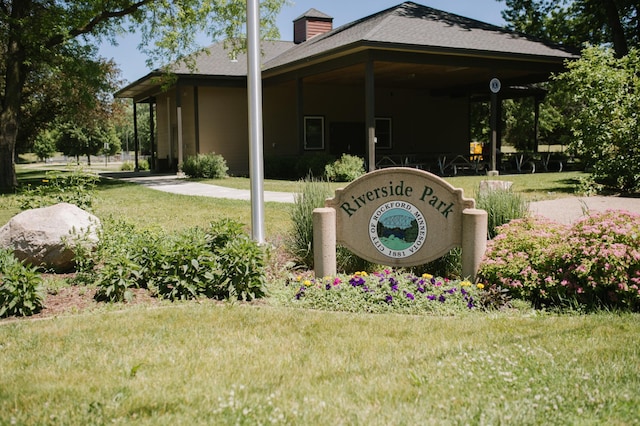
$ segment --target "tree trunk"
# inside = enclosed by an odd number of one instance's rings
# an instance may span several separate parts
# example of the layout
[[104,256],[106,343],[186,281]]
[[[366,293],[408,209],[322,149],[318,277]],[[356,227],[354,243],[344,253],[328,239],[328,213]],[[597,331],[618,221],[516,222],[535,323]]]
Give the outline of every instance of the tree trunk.
[[22,40],[21,28],[19,22],[26,15],[30,1],[17,1],[12,4],[11,21],[8,31],[9,36],[7,42],[5,57],[5,70],[4,91],[0,113],[0,192],[9,192],[14,190],[17,185],[17,180],[15,172],[15,147],[19,124],[19,115],[27,70],[25,63],[26,52]]
[[628,46],[625,33],[620,18],[620,14],[616,5],[615,0],[602,0],[605,8],[607,22],[611,32],[614,49],[617,58],[625,57],[629,52]]

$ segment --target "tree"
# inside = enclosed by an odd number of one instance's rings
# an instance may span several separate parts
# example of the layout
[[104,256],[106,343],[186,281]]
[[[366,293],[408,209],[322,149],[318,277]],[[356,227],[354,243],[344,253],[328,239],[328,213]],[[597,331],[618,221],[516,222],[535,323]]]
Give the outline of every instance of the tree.
[[582,158],[593,170],[595,181],[611,188],[628,192],[640,191],[640,117],[638,113],[640,98],[640,50],[632,49],[624,58],[616,58],[612,50],[600,47],[591,47],[584,50],[581,59],[569,64],[569,71],[557,77],[556,84],[564,86],[565,92],[572,94],[569,120],[575,136],[569,148]]
[[506,3],[507,9],[501,13],[509,28],[575,48],[581,48],[587,43],[595,45],[609,45],[613,47],[617,57],[625,56],[631,47],[638,47],[640,43],[640,3],[636,0],[500,0]]
[[[149,64],[188,61],[188,53],[193,52],[196,35],[204,32],[213,38],[225,37],[236,49],[241,46],[246,0],[86,0],[81,2],[65,0],[54,1],[44,0],[0,0],[0,42],[2,77],[0,84],[2,91],[0,102],[0,191],[9,191],[17,186],[15,171],[15,151],[20,127],[21,110],[25,102],[27,89],[35,74],[45,69],[45,64],[57,64],[60,58],[68,58],[69,49],[91,49],[92,44],[105,40],[114,41],[116,35],[124,31],[140,31],[143,40],[142,51],[147,54]],[[276,36],[275,17],[285,0],[262,0],[261,5],[263,36]],[[54,78],[60,78],[54,69],[50,69]]]
[[36,137],[34,142],[33,151],[38,157],[41,161],[45,161],[49,158],[53,156],[56,151],[56,141],[57,137],[54,131],[48,130],[44,130]]

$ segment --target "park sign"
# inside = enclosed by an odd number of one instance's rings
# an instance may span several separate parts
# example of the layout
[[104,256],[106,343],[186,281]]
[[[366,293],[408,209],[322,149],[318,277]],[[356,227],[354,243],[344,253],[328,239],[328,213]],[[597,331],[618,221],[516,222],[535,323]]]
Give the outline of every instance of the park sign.
[[[475,209],[475,200],[464,197],[462,189],[457,189],[436,175],[418,169],[398,167],[382,169],[366,174],[343,188],[337,190],[334,197],[326,201],[324,209],[316,209],[313,215],[330,214],[330,218],[323,220],[314,217],[314,254],[317,263],[316,268],[326,265],[321,256],[334,252],[332,237],[335,232],[335,243],[340,243],[362,258],[378,264],[396,267],[420,265],[441,257],[454,247],[463,247],[463,265],[465,256],[473,253],[474,259],[467,272],[474,277],[486,244],[486,212]],[[331,265],[321,275],[333,272]],[[323,247],[319,245],[328,241],[330,245]]]

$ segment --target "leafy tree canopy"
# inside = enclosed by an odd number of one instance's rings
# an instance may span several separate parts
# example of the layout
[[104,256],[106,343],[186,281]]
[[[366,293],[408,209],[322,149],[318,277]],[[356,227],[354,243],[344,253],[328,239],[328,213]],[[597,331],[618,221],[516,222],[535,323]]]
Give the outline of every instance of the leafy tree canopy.
[[569,107],[567,119],[571,124],[574,135],[570,148],[592,168],[595,180],[606,187],[627,192],[640,192],[640,118],[637,112],[640,101],[640,51],[633,48],[625,57],[616,58],[612,50],[600,47],[591,47],[584,50],[581,59],[569,64],[569,71],[557,77],[555,83],[563,88],[557,92],[571,95],[564,98]]
[[[95,44],[104,41],[115,41],[116,36],[124,32],[136,31],[142,35],[141,51],[147,55],[149,66],[189,60],[188,55],[195,50],[196,35],[204,33],[215,39],[229,39],[235,48],[242,47],[246,0],[0,0],[0,67],[2,73],[0,107],[0,191],[12,190],[17,184],[15,173],[14,156],[22,119],[21,113],[26,102],[39,102],[36,94],[45,81],[58,86],[61,91],[80,87],[73,84],[74,78],[84,82],[83,71],[97,77],[91,70],[107,64],[95,58]],[[264,37],[277,37],[275,18],[285,0],[264,0],[260,2]]]
[[509,28],[534,36],[550,40],[571,47],[582,48],[586,43],[596,45],[608,45],[613,47],[617,56],[621,57],[627,54],[630,48],[640,46],[640,3],[636,0],[499,0],[505,2],[507,8],[502,14],[507,23]]

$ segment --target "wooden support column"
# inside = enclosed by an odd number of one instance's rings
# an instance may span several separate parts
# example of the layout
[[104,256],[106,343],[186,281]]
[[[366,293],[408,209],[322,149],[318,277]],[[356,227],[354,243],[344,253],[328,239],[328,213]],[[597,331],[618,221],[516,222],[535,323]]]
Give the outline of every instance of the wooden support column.
[[177,159],[178,163],[177,167],[179,172],[183,161],[183,133],[182,118],[181,95],[181,88],[179,84],[176,90],[177,94],[176,99],[176,107],[177,123],[178,155]]
[[302,154],[304,151],[304,94],[303,78],[299,76],[296,80],[296,117],[297,127],[299,146],[299,152]]
[[155,106],[155,98],[151,98],[149,101],[149,127],[150,131],[149,135],[150,141],[150,170],[155,171],[157,166],[156,163],[156,159],[155,136],[154,108]]
[[374,65],[373,60],[369,59],[366,63],[365,72],[365,116],[366,138],[366,155],[368,167],[368,171],[375,171],[376,167],[375,160],[376,156],[375,141],[375,88]]
[[139,142],[137,122],[137,104],[134,100],[133,105],[133,113],[134,135],[134,169],[136,172],[139,171],[139,158],[138,154],[139,150]]

